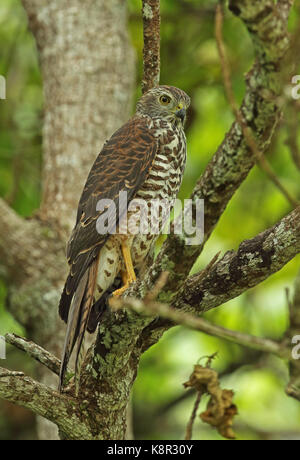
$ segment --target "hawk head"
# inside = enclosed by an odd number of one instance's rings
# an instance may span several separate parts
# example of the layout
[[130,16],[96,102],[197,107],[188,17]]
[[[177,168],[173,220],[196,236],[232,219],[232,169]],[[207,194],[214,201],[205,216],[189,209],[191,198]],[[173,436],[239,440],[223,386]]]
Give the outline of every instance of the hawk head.
[[182,90],[172,86],[164,86],[158,86],[151,89],[143,95],[137,104],[136,113],[142,115],[147,115],[153,118],[157,118],[164,119],[172,123],[184,125],[186,115],[186,111],[190,104],[190,97]]

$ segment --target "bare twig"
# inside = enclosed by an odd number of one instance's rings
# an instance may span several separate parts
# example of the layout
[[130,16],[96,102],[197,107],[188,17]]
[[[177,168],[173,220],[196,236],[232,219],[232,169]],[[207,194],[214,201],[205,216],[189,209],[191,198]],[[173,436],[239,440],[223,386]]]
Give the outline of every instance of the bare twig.
[[300,170],[300,150],[298,142],[298,138],[299,116],[299,107],[294,101],[288,105],[290,105],[290,109],[287,114],[289,119],[286,124],[288,131],[288,136],[286,140],[286,144],[289,148],[291,153],[292,158],[297,168]]
[[0,379],[2,379],[8,377],[23,377],[25,373],[17,371],[12,371],[4,368],[0,368]]
[[138,313],[153,316],[157,316],[170,320],[174,323],[212,335],[241,345],[247,347],[275,354],[281,357],[290,359],[290,351],[280,344],[272,340],[258,337],[236,331],[234,331],[218,326],[214,325],[208,321],[197,317],[195,315],[178,310],[176,310],[166,304],[152,301],[148,302],[135,298],[123,298],[112,299],[111,306],[115,311],[122,308],[129,308]]
[[218,3],[216,11],[216,24],[215,22],[216,38],[221,63],[224,80],[225,91],[233,112],[243,132],[244,137],[253,155],[260,166],[279,190],[282,194],[293,207],[297,207],[299,203],[296,199],[292,197],[288,190],[284,187],[263,154],[260,150],[250,129],[245,121],[236,101],[233,90],[229,63],[226,55],[223,37],[223,13],[222,6]]
[[[300,324],[300,271],[297,277],[295,283],[294,295],[292,304],[290,307],[290,326],[286,334],[286,340],[287,344],[292,343],[295,345],[293,338],[299,336]],[[292,353],[293,358],[290,362],[290,380],[286,388],[286,393],[290,396],[300,401],[300,359]]]
[[17,335],[9,333],[5,335],[6,342],[25,352],[30,356],[45,366],[57,375],[59,375],[60,367],[60,360],[50,353],[35,343]]
[[290,293],[289,288],[285,288],[285,292],[287,308],[289,313],[289,314],[290,319],[293,313],[293,306],[292,302],[290,298]]
[[153,87],[159,85],[160,75],[160,0],[142,0],[142,11],[143,23],[144,45],[143,53],[144,73],[142,83],[142,92],[144,93]]
[[185,440],[191,440],[192,438],[192,432],[194,423],[202,396],[201,391],[200,393],[198,390],[197,395],[192,412],[190,419],[187,426],[186,431]]

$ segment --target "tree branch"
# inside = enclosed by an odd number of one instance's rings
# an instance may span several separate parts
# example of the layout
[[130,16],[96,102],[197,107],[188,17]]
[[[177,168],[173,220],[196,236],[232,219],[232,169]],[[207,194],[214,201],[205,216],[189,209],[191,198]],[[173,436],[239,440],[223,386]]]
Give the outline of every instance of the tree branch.
[[4,246],[6,242],[9,243],[18,241],[18,236],[15,236],[15,233],[11,234],[17,230],[15,229],[20,229],[24,227],[25,220],[16,213],[6,202],[3,198],[0,198],[0,223],[1,227],[0,242],[0,247]]
[[223,38],[223,20],[224,20],[222,7],[220,3],[217,6],[215,24],[217,44],[221,63],[225,89],[227,97],[237,121],[242,129],[243,134],[249,148],[257,163],[282,194],[292,207],[297,207],[299,203],[289,192],[283,185],[275,173],[267,160],[258,147],[252,132],[248,127],[238,107],[235,97],[232,84],[230,67],[227,58]]
[[160,75],[160,0],[142,0],[142,6],[144,46],[143,53],[144,73],[142,83],[142,92],[144,93],[153,87],[159,85]]
[[[25,220],[19,225],[11,224],[11,229],[7,227],[14,214],[0,208],[0,272],[7,277],[7,306],[18,322],[26,327],[27,334],[36,342],[44,346],[56,356],[60,356],[65,332],[65,325],[58,316],[57,307],[68,267],[65,255],[65,241],[74,224],[79,196],[91,166],[106,139],[125,122],[131,112],[133,89],[135,81],[135,58],[129,38],[127,19],[127,3],[123,0],[92,0],[85,3],[84,8],[81,0],[54,0],[50,2],[35,0],[22,0],[28,19],[29,26],[36,41],[43,80],[44,100],[42,204],[40,209],[33,219]],[[57,377],[40,366],[41,378],[48,383],[56,385]]]
[[[196,274],[188,278],[172,301],[173,307],[181,311],[185,311],[199,314],[208,310],[219,306],[257,285],[279,270],[300,252],[300,207],[298,207],[274,226],[266,230],[255,237],[242,243],[237,251],[230,251],[225,254],[222,259],[213,264],[210,269]],[[147,348],[157,341],[166,330],[174,325],[166,320],[158,320],[149,325],[143,332],[141,340],[146,342],[143,347]]]
[[277,3],[278,8],[282,15],[284,19],[284,20],[288,20],[290,11],[294,3],[294,0],[278,0]]
[[255,286],[279,270],[300,253],[300,205],[297,208],[272,227],[266,230],[250,240],[246,240],[240,244],[238,251],[228,251],[221,260],[214,265],[204,278],[201,277],[201,272],[187,279],[175,302],[176,307],[183,302],[196,308],[198,312],[203,312],[222,304],[238,296],[250,288]]
[[0,268],[4,275],[10,277],[11,275],[16,276],[21,273],[28,261],[29,252],[32,247],[33,241],[33,234],[36,233],[36,225],[31,222],[27,221],[21,217],[0,197],[0,225],[1,229],[0,236]]
[[[234,122],[228,134],[197,183],[191,196],[194,203],[199,199],[204,199],[205,207],[204,242],[197,246],[186,245],[184,236],[171,234],[164,244],[155,262],[148,272],[146,279],[137,289],[141,292],[147,292],[155,283],[160,273],[165,270],[169,271],[170,275],[166,288],[170,301],[190,271],[230,200],[245,179],[255,163],[255,157],[252,155],[239,123]],[[289,47],[289,42],[286,19],[278,13],[273,0],[266,0],[254,2],[250,0],[230,0],[229,6],[233,13],[245,23],[252,38],[256,59],[253,67],[246,78],[246,92],[240,110],[247,125],[254,133],[259,150],[264,153],[269,146],[273,133],[281,114],[278,99],[281,94],[281,81],[280,74],[282,61]]]
[[115,310],[123,308],[129,308],[138,313],[167,319],[173,322],[173,325],[180,325],[206,333],[235,343],[249,348],[275,354],[283,358],[292,359],[290,351],[278,342],[268,339],[258,337],[236,331],[230,330],[213,324],[206,320],[199,318],[192,314],[188,313],[172,308],[166,304],[152,301],[149,302],[130,297],[125,299],[114,299],[111,304]]
[[76,400],[69,396],[60,395],[55,391],[37,382],[21,373],[10,371],[0,367],[0,397],[8,401],[29,409],[35,413],[42,416],[55,423],[59,428],[62,433],[67,433],[69,439],[91,439],[92,437],[86,425],[82,422],[81,411]]
[[60,369],[60,360],[46,350],[41,347],[33,342],[26,339],[15,334],[10,333],[5,335],[6,342],[10,344],[23,351],[36,360],[45,366],[50,370],[57,375],[59,375]]

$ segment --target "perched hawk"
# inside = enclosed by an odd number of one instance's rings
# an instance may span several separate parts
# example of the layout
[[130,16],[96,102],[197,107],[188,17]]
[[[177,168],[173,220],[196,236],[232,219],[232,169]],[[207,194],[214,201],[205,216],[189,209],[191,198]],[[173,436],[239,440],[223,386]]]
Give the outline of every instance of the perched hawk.
[[[76,223],[67,247],[67,255],[70,271],[60,300],[59,313],[62,319],[67,323],[67,327],[61,367],[59,389],[62,389],[64,376],[69,359],[77,341],[76,370],[78,374],[79,355],[85,331],[93,332],[96,328],[104,302],[113,289],[115,281],[122,278],[123,286],[112,294],[121,295],[136,278],[135,270],[139,270],[160,232],[138,233],[130,231],[129,217],[134,217],[134,211],[130,211],[129,203],[141,200],[149,204],[155,200],[165,200],[174,201],[180,188],[186,161],[186,140],[183,127],[190,100],[186,93],[179,89],[171,86],[158,86],[145,93],[137,104],[135,115],[115,133],[106,143],[97,158],[90,172],[79,202]],[[106,232],[99,232],[99,224],[104,216],[108,223]],[[163,213],[157,213],[159,232],[162,228],[164,217]],[[119,192],[127,192],[127,202],[122,204]]]

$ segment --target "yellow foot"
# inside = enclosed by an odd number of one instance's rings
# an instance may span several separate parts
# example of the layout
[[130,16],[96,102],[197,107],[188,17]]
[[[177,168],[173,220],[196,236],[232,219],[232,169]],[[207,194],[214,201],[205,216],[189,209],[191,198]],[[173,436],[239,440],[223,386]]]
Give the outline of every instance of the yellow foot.
[[119,289],[113,292],[113,297],[117,297],[121,296],[136,279],[135,271],[134,270],[131,256],[130,249],[128,246],[126,241],[124,242],[123,242],[121,247],[125,264],[126,270],[125,270],[121,272],[122,280],[124,285]]
[[119,289],[113,292],[112,294],[114,297],[118,297],[120,296],[127,290],[134,280],[130,283],[127,283]]

